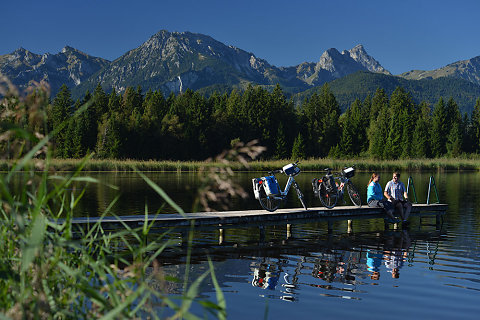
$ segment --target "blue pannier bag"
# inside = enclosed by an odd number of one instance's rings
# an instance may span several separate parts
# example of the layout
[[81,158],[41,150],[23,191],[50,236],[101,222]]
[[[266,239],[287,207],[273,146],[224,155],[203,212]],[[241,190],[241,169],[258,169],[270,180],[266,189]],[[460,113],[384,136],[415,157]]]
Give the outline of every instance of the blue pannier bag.
[[262,179],[264,182],[264,188],[267,195],[276,195],[280,194],[279,188],[278,187],[278,183],[275,176],[266,176],[268,177],[263,177]]
[[252,178],[253,188],[255,199],[260,199],[260,195],[261,185],[263,183],[262,178]]

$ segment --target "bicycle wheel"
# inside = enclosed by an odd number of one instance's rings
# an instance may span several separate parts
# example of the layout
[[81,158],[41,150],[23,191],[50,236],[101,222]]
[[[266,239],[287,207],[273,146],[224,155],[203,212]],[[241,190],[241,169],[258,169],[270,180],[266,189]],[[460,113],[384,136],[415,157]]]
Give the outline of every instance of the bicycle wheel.
[[327,208],[332,208],[336,205],[338,198],[338,192],[336,192],[336,190],[329,192],[328,192],[326,187],[324,183],[321,183],[319,187],[319,198],[322,204]]
[[308,210],[306,205],[305,202],[304,196],[299,187],[297,183],[295,181],[294,185],[297,195],[301,203],[305,210]]
[[262,208],[268,211],[272,212],[278,209],[279,206],[281,201],[280,199],[276,199],[272,196],[267,196],[263,187],[261,188],[260,189],[260,196],[259,201]]
[[355,206],[361,207],[362,203],[361,204],[361,199],[360,195],[358,191],[351,181],[349,181],[346,186],[348,194],[352,202]]

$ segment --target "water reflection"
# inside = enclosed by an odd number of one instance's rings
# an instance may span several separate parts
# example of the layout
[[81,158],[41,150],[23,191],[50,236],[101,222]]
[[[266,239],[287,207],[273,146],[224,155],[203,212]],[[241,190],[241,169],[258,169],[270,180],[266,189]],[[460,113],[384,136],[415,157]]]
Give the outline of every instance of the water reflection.
[[[384,230],[344,233],[328,233],[322,224],[295,225],[295,233],[287,239],[284,228],[281,232],[279,226],[272,226],[265,230],[265,240],[255,234],[256,228],[236,229],[228,230],[225,242],[220,245],[216,239],[217,233],[212,231],[199,232],[194,235],[194,248],[192,253],[193,271],[198,267],[198,275],[205,270],[205,256],[210,256],[214,262],[219,283],[222,288],[236,287],[245,280],[250,284],[250,291],[257,296],[277,300],[296,302],[302,301],[302,296],[314,293],[322,296],[345,299],[362,300],[371,289],[371,285],[379,285],[390,283],[388,279],[398,282],[403,275],[425,264],[430,266],[435,265],[440,243],[449,242],[446,230],[416,225],[412,230]],[[186,251],[177,251],[168,256],[169,263],[182,264]],[[182,270],[177,268],[172,275],[181,278]],[[303,237],[294,237],[300,233]]]
[[[318,241],[309,246],[302,255],[298,255],[298,243],[290,243],[290,247],[276,258],[266,256],[260,257],[253,257],[254,261],[251,265],[252,286],[264,289],[277,290],[279,295],[275,296],[283,300],[294,301],[299,300],[302,287],[316,288],[322,291],[320,295],[348,299],[361,299],[361,294],[366,292],[366,289],[359,289],[369,284],[377,284],[381,277],[387,276],[396,279],[400,277],[401,270],[406,263],[413,263],[416,248],[421,243],[426,245],[443,237],[442,231],[424,232],[418,231],[410,232],[406,230],[396,231],[392,229],[378,232],[355,234],[344,234],[327,236],[326,242]],[[430,263],[434,263],[435,255],[429,254]],[[292,257],[288,256],[289,250],[297,255]],[[412,238],[416,245],[412,248]],[[266,295],[261,291],[260,295]],[[271,293],[269,297],[275,297]]]

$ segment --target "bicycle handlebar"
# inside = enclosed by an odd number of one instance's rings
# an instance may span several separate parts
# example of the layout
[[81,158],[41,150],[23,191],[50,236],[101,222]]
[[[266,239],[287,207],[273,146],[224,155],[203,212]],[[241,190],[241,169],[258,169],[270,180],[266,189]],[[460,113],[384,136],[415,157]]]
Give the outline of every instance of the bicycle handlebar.
[[278,169],[270,171],[267,173],[269,174],[281,173],[284,171],[281,169]]

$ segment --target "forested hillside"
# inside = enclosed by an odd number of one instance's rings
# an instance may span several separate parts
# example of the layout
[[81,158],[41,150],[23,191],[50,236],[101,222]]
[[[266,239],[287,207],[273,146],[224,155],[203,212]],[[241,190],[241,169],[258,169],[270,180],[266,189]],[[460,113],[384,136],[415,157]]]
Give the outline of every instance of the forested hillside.
[[[462,113],[466,112],[470,114],[475,106],[476,100],[480,95],[480,86],[466,80],[456,78],[446,77],[434,79],[408,80],[400,77],[376,73],[360,71],[335,80],[329,83],[331,89],[340,105],[342,110],[346,110],[356,99],[364,99],[369,95],[373,95],[378,88],[383,88],[388,95],[391,95],[397,87],[401,87],[411,94],[413,101],[418,104],[424,101],[433,106],[442,96],[444,99],[453,98],[458,105]],[[313,88],[294,96],[295,101],[299,102],[308,97],[314,92],[319,90],[319,88]]]
[[[113,91],[107,95],[99,85],[92,94],[87,93],[81,101],[73,102],[68,88],[64,85],[47,110],[47,121],[45,132],[64,127],[54,139],[55,158],[80,158],[93,151],[96,158],[139,159],[202,160],[219,153],[236,141],[249,141],[256,139],[268,149],[262,156],[266,159],[278,158],[345,157],[358,156],[389,159],[427,157],[456,156],[465,153],[477,153],[480,149],[480,99],[477,100],[471,116],[461,114],[455,99],[440,99],[432,106],[424,102],[417,104],[408,91],[398,86],[389,96],[384,89],[377,89],[375,93],[362,100],[356,99],[342,116],[337,100],[329,86],[325,85],[295,108],[292,100],[288,100],[278,84],[271,93],[262,87],[249,86],[244,92],[233,91],[229,94],[213,94],[207,98],[194,91],[188,90],[181,94],[165,97],[158,91],[142,92],[141,88],[129,88],[121,95]],[[8,115],[9,103],[0,106],[2,115]],[[85,102],[88,108],[77,115],[79,109]],[[5,119],[14,122],[21,122],[25,119]]]

